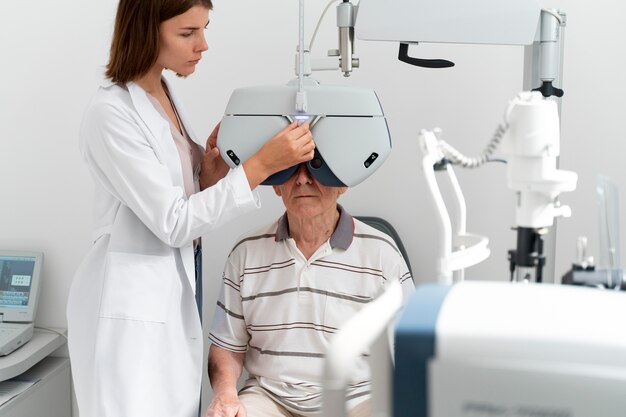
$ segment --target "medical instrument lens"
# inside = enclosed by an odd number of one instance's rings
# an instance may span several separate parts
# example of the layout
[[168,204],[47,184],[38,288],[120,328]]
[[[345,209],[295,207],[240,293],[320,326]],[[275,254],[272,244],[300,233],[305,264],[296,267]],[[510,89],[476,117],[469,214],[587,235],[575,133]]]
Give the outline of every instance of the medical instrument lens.
[[314,157],[310,162],[310,164],[311,168],[316,169],[318,169],[322,167],[322,162],[321,158],[317,157]]

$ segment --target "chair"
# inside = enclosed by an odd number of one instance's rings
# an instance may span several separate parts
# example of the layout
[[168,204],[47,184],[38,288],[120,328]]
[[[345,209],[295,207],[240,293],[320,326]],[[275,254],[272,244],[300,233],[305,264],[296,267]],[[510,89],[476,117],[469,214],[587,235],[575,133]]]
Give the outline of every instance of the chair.
[[412,276],[413,275],[409,259],[406,252],[405,248],[402,242],[400,237],[394,227],[387,221],[379,217],[369,216],[355,216],[355,218],[380,231],[387,234],[393,239],[401,253],[403,257]]

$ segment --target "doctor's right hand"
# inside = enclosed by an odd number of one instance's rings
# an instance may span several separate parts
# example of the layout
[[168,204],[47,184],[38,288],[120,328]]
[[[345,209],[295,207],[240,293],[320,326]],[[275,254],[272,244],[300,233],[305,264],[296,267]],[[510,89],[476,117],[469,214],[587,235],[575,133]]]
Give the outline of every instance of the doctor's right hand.
[[221,123],[218,123],[213,130],[206,143],[205,153],[202,159],[199,180],[201,191],[215,184],[227,175],[229,168],[220,155],[219,150],[216,146],[219,129]]
[[315,146],[308,122],[298,126],[297,122],[293,122],[270,139],[250,158],[243,165],[251,189],[253,189],[268,177],[275,173],[293,166],[313,159]]
[[246,417],[247,415],[245,408],[240,402],[236,394],[235,394],[234,398],[226,395],[219,395],[214,397],[205,414],[204,417]]

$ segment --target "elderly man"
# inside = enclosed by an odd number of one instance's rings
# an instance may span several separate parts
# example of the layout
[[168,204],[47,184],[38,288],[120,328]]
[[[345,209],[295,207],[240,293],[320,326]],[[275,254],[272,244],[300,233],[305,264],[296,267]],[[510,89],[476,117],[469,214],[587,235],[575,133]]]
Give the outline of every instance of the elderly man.
[[[277,222],[244,237],[235,245],[226,263],[221,293],[218,300],[214,322],[210,333],[209,374],[214,393],[207,415],[235,417],[304,416],[319,415],[321,411],[321,380],[324,353],[330,339],[343,323],[379,294],[387,282],[399,279],[407,296],[413,288],[412,278],[398,248],[390,237],[351,217],[336,201],[346,188],[322,186],[302,164],[296,173],[283,184],[273,188],[282,199],[287,211]],[[366,359],[362,357],[347,394],[350,416],[369,416],[369,369]],[[237,381],[245,365],[249,377],[241,391],[237,392]]]

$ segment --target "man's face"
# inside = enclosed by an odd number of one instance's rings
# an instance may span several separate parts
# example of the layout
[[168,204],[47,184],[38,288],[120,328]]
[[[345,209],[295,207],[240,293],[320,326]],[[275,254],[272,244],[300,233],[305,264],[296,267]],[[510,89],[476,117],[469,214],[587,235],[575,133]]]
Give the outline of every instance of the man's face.
[[281,197],[289,215],[297,218],[314,217],[329,213],[336,209],[336,204],[338,197],[346,191],[348,187],[331,187],[322,185],[314,178],[311,175],[304,164],[301,164],[295,174],[290,177],[284,184],[273,187],[277,195]]

